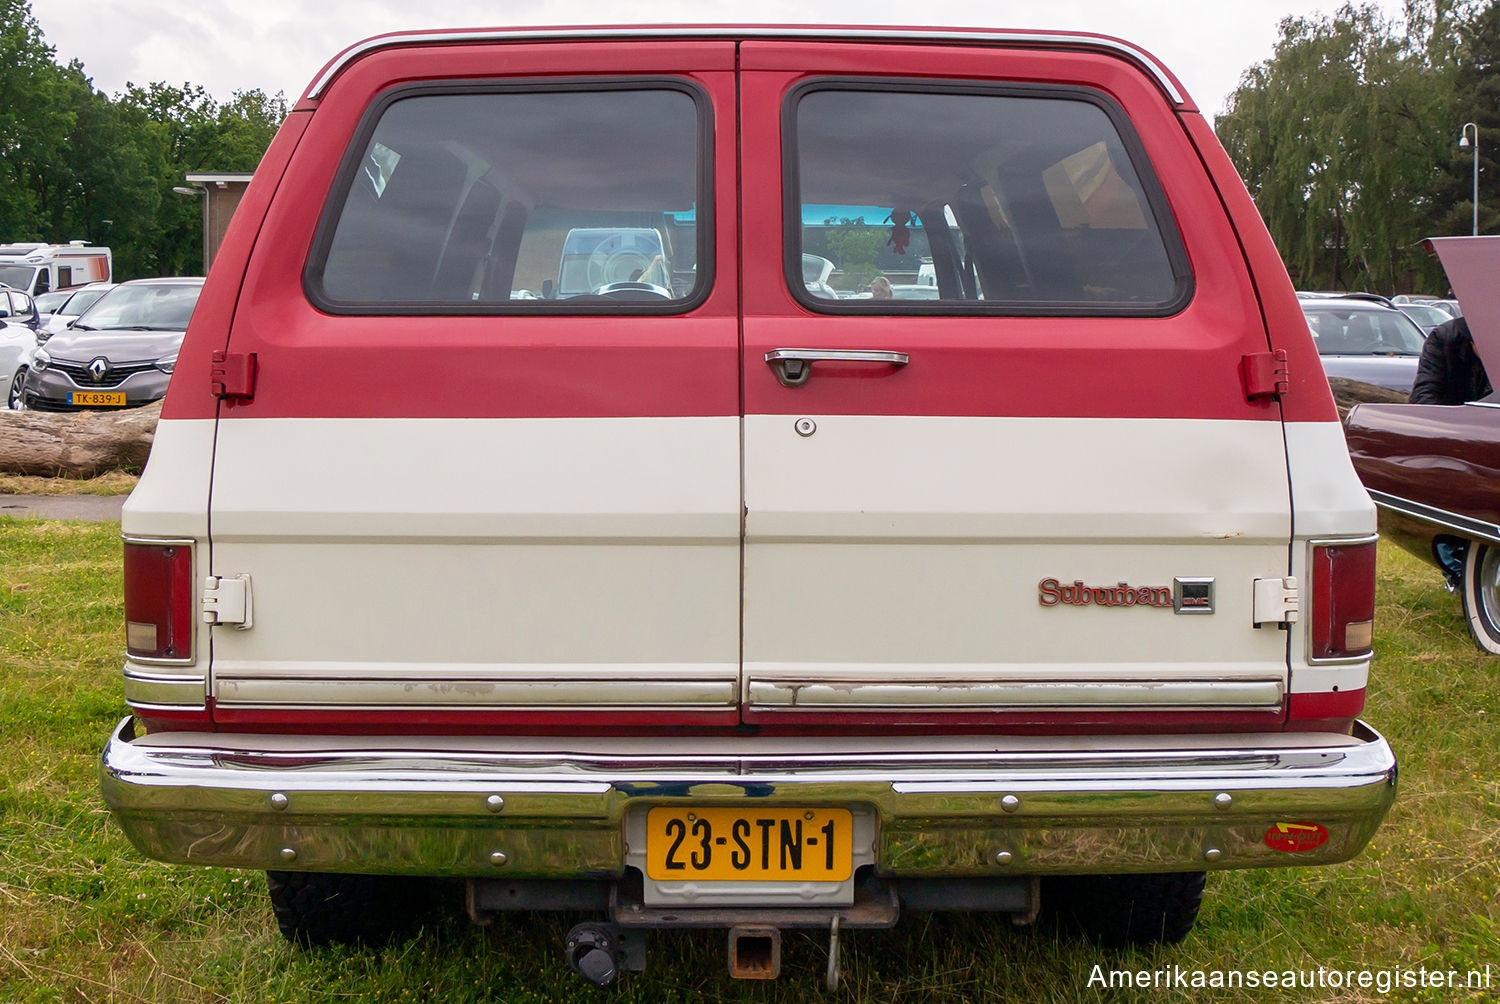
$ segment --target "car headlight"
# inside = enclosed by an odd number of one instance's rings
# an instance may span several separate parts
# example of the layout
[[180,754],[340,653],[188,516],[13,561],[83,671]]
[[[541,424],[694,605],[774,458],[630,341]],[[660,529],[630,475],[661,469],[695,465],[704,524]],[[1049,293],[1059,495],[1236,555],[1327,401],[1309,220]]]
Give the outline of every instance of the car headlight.
[[52,362],[50,355],[44,349],[38,348],[34,353],[32,365],[33,370],[39,372],[46,369],[48,365]]
[[154,366],[159,370],[168,374],[172,373],[178,358],[178,353],[174,352],[157,360]]

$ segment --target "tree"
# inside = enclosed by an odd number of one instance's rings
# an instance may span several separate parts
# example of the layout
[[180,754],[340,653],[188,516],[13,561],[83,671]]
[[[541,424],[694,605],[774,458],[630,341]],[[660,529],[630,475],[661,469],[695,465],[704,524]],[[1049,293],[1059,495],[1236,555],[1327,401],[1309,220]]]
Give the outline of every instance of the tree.
[[41,234],[38,216],[41,207],[35,182],[41,174],[40,165],[54,154],[58,144],[53,125],[65,117],[57,107],[57,67],[53,60],[54,50],[48,46],[26,0],[0,0],[0,232],[11,240],[38,239]]
[[1455,84],[1451,118],[1443,123],[1448,130],[1444,171],[1432,191],[1433,219],[1432,235],[1458,235],[1471,233],[1472,213],[1473,149],[1458,149],[1457,140],[1465,122],[1477,124],[1480,173],[1480,233],[1489,234],[1500,233],[1500,122],[1500,7],[1492,3],[1461,27],[1453,56]]
[[1459,32],[1469,13],[1452,0],[1408,0],[1403,24],[1386,19],[1375,4],[1341,6],[1331,17],[1285,18],[1272,59],[1248,69],[1215,128],[1250,189],[1295,282],[1302,288],[1371,288],[1392,291],[1418,280],[1430,289],[1440,282],[1441,270],[1418,246],[1447,208],[1437,194],[1451,175],[1451,146],[1458,132],[1447,127],[1453,116]]
[[203,261],[201,200],[176,197],[171,191],[192,171],[253,171],[288,110],[283,95],[269,97],[259,90],[241,92],[222,105],[198,85],[132,84],[112,99],[96,89],[79,61],[58,65],[26,0],[0,0],[0,241],[37,240],[53,242],[81,239],[113,247],[118,277],[198,272]]

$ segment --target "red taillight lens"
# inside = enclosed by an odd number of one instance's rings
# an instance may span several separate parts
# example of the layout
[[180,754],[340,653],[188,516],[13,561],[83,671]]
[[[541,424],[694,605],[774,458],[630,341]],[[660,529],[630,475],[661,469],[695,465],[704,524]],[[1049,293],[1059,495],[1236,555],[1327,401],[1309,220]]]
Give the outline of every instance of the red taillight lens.
[[1314,660],[1360,658],[1371,654],[1376,578],[1376,543],[1372,541],[1349,545],[1327,544],[1314,547],[1312,558],[1312,604],[1310,613],[1311,655]]
[[192,660],[195,623],[192,614],[192,544],[179,542],[167,543],[126,542],[124,546],[124,599],[128,656],[138,659],[184,661]]

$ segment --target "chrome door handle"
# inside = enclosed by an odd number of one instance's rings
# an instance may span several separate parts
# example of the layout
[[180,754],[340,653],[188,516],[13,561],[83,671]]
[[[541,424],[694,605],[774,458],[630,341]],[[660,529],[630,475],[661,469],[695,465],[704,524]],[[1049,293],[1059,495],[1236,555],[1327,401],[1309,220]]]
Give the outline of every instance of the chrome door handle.
[[817,361],[866,362],[886,364],[897,368],[906,366],[909,361],[908,353],[882,350],[811,349],[804,348],[779,348],[765,353],[765,360],[773,369],[780,383],[787,387],[797,387],[806,383],[812,372],[812,364]]

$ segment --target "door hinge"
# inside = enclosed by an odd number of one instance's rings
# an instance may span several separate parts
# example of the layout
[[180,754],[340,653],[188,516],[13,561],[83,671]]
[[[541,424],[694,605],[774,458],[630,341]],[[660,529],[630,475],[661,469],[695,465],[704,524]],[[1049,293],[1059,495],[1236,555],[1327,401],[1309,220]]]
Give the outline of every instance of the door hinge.
[[1291,624],[1298,620],[1300,603],[1298,580],[1294,577],[1254,579],[1253,602],[1253,621],[1255,626]]
[[1288,357],[1285,349],[1243,355],[1240,366],[1241,375],[1247,401],[1253,401],[1261,397],[1280,398],[1289,391]]
[[258,367],[256,353],[230,353],[218,349],[212,354],[211,377],[212,394],[217,398],[244,401],[253,400]]
[[253,623],[253,609],[249,574],[231,576],[207,576],[204,581],[203,606],[203,619],[206,623],[232,625],[241,630],[249,629]]

